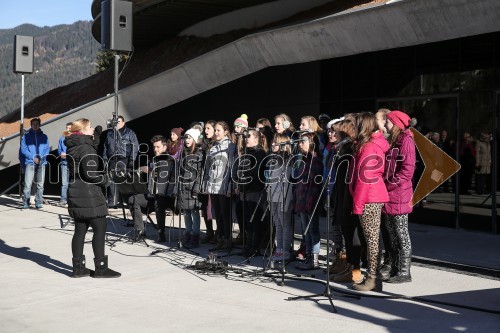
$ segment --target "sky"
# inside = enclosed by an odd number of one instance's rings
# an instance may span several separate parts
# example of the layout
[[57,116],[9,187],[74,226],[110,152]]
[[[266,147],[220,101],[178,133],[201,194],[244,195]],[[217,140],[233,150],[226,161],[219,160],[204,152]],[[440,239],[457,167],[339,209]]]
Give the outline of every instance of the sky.
[[60,24],[69,24],[79,20],[92,20],[91,9],[92,0],[0,0],[0,29],[9,29],[25,23],[29,23],[39,26],[52,26]]

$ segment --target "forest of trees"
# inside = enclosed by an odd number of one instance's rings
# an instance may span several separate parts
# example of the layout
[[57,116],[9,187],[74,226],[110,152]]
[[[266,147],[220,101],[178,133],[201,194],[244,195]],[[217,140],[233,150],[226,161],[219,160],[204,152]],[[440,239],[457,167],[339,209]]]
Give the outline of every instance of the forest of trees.
[[13,73],[13,41],[15,35],[34,36],[34,73],[25,75],[25,103],[53,89],[88,77],[96,73],[97,66],[96,61],[101,46],[93,37],[91,33],[91,21],[79,21],[69,25],[59,25],[51,27],[39,27],[28,24],[24,24],[12,29],[0,29],[0,119],[20,108],[21,98],[21,74]]

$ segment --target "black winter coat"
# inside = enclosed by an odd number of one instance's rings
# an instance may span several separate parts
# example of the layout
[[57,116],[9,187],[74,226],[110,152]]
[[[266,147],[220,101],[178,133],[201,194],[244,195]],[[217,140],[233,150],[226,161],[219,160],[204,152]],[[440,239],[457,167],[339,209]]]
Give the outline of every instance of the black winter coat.
[[149,164],[150,170],[148,181],[148,188],[149,194],[157,196],[165,197],[172,197],[175,184],[175,166],[177,162],[173,157],[167,154],[161,154],[153,157],[153,161]]
[[108,182],[108,178],[104,172],[99,170],[99,158],[97,155],[97,149],[93,141],[91,136],[79,134],[73,134],[65,139],[65,143],[67,150],[67,158],[69,173],[68,202],[68,210],[71,217],[75,219],[91,219],[99,217],[104,217],[108,215],[107,203],[100,186],[105,186]]
[[202,162],[203,160],[203,154],[201,148],[196,148],[194,153],[189,153],[186,149],[182,152],[179,171],[177,179],[175,194],[177,194],[178,206],[179,209],[198,209],[201,207],[201,203],[198,199],[197,194],[200,190],[201,173],[203,168]]
[[333,224],[344,225],[355,225],[359,223],[359,219],[353,212],[353,199],[349,189],[349,182],[354,168],[353,147],[352,141],[348,140],[338,147],[338,156],[335,156],[334,169],[336,169],[335,183],[334,184],[331,196],[331,205]]
[[237,186],[240,192],[245,193],[262,191],[265,186],[265,171],[266,165],[262,162],[266,157],[266,153],[263,149],[247,148],[246,153],[240,156],[233,165],[232,175],[233,177],[233,181]]

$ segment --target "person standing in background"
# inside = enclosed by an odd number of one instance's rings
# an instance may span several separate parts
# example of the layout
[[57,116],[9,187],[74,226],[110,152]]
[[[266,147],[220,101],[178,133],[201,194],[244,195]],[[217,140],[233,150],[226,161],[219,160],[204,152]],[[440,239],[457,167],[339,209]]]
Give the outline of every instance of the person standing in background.
[[35,205],[36,209],[42,209],[45,174],[45,167],[47,164],[46,158],[50,151],[50,147],[48,137],[40,130],[41,122],[39,118],[34,118],[30,120],[31,129],[21,138],[20,161],[24,161],[25,168],[24,187],[23,196],[24,194],[22,209],[28,209],[30,201],[32,182],[33,184],[34,179],[37,186],[37,190],[35,200]]
[[[126,126],[126,122],[122,116],[118,116],[117,119],[116,128],[108,131],[103,148],[103,158],[107,165],[107,169],[110,171],[125,171],[128,169],[133,169],[134,163],[138,153],[139,143],[136,135],[134,131]],[[107,195],[108,207],[112,208],[116,208],[118,201],[118,194],[116,190],[116,184],[112,183],[107,189]],[[115,134],[116,136],[116,143],[115,140]]]
[[[59,138],[58,149],[58,154],[60,157],[60,164],[59,162],[60,167],[61,189],[61,197],[58,206],[67,207],[67,196],[69,176],[67,165],[66,154],[67,148],[63,141],[67,138],[63,135]],[[71,127],[72,123],[70,122],[66,124],[66,130],[69,131]]]
[[408,129],[410,120],[408,115],[400,111],[392,111],[387,117],[386,125],[389,135],[390,150],[386,153],[386,161],[385,182],[389,198],[383,209],[383,213],[382,228],[387,230],[390,236],[389,247],[392,268],[387,277],[387,281],[391,283],[402,283],[411,281],[411,276],[410,271],[412,251],[410,236],[408,228],[408,215],[412,212],[413,208],[411,204],[411,200],[413,195],[412,180],[415,171],[416,155],[415,143],[412,132]]
[[365,112],[358,115],[356,121],[357,132],[356,143],[354,147],[355,159],[355,166],[353,174],[353,179],[350,185],[350,192],[353,198],[353,214],[358,215],[363,232],[367,245],[367,255],[368,265],[366,278],[362,283],[353,285],[354,289],[360,291],[382,291],[382,281],[378,275],[379,255],[379,239],[382,209],[385,203],[389,201],[389,198],[383,177],[385,166],[385,155],[389,148],[389,144],[382,133],[379,131],[375,115],[369,112]]

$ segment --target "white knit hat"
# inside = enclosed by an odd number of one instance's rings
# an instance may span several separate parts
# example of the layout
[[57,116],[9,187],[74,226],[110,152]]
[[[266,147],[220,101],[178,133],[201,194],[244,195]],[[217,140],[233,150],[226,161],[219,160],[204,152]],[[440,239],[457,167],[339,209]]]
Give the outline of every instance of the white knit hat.
[[198,129],[192,128],[185,132],[185,135],[188,135],[192,137],[195,142],[196,143],[197,143],[199,138],[201,134],[201,133]]
[[341,118],[337,118],[329,121],[326,128],[329,129],[330,129],[332,125],[345,119],[344,117],[339,117]]

